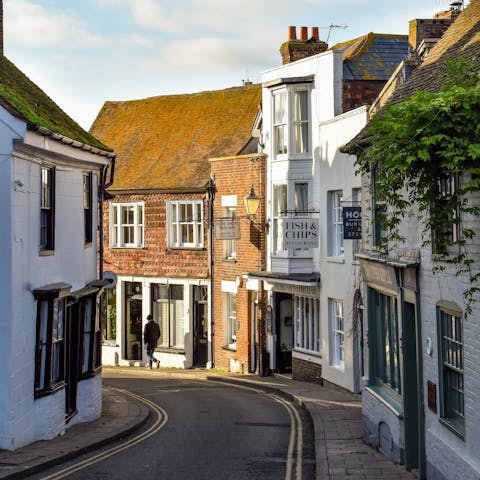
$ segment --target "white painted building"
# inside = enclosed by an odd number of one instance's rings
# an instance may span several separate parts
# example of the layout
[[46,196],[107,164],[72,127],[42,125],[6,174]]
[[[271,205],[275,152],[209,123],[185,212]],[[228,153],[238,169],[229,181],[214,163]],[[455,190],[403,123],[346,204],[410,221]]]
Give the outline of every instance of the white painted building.
[[0,273],[0,304],[2,313],[0,331],[0,449],[13,450],[37,440],[53,438],[63,434],[68,426],[98,418],[101,413],[101,380],[97,296],[104,284],[98,280],[97,192],[113,156],[109,149],[83,130],[1,54],[0,59],[0,77],[2,104],[0,108],[0,221],[3,233],[0,237],[1,264]]
[[[297,42],[295,34],[281,49],[285,64],[263,73],[263,124],[262,141],[267,158],[267,216],[270,222],[267,245],[267,271],[253,272],[249,276],[263,281],[270,298],[270,318],[267,322],[267,350],[270,355],[270,368],[276,371],[292,371],[293,378],[318,382],[328,381],[351,391],[359,391],[363,362],[360,282],[359,269],[354,257],[358,241],[344,238],[342,210],[359,213],[360,197],[360,178],[355,175],[354,157],[339,153],[338,148],[357,135],[366,123],[368,101],[367,88],[378,91],[393,71],[395,62],[407,53],[405,37],[369,34],[369,41],[363,43],[357,39],[327,50],[327,45],[319,40],[316,31],[312,28],[312,38],[308,40],[302,27],[302,38]],[[383,58],[387,67],[373,79],[357,70],[359,63],[372,64]]]
[[[375,202],[375,167],[362,180],[363,235],[360,252],[357,256],[361,265],[367,357],[362,395],[362,409],[365,440],[395,462],[417,472],[419,478],[442,480],[457,478],[472,480],[480,478],[480,457],[478,451],[480,436],[480,413],[478,407],[480,396],[480,344],[479,340],[480,298],[475,294],[471,313],[467,313],[467,303],[463,293],[472,286],[468,273],[457,274],[458,266],[444,262],[444,257],[435,254],[434,242],[428,243],[437,232],[423,232],[426,212],[420,215],[414,205],[397,228],[403,240],[389,243],[387,253],[381,248],[382,221],[375,221],[375,212],[385,208],[384,204]],[[408,78],[399,69],[400,85],[392,92],[384,92],[391,103],[398,103],[407,99],[417,90],[435,93],[445,88],[445,66],[450,60],[471,62],[471,72],[480,69],[480,2],[472,1],[458,17],[454,9],[452,19],[441,18],[412,20],[410,30],[416,41],[410,41],[418,53],[428,46],[424,60]],[[465,251],[473,262],[471,266],[473,272],[478,272],[480,267],[478,216],[463,212],[456,212],[460,224],[440,233],[454,236],[463,229],[472,229],[477,235],[465,243]],[[470,174],[467,169],[454,175],[448,171],[444,172],[446,181],[439,184],[439,195],[445,194],[442,185],[448,185],[448,195],[455,195],[464,185]],[[368,143],[368,135],[362,135],[343,150],[359,153]],[[479,206],[478,194],[463,193],[461,198],[471,206]],[[431,32],[439,29],[447,30],[434,47]],[[447,257],[457,255],[458,245],[447,252]]]

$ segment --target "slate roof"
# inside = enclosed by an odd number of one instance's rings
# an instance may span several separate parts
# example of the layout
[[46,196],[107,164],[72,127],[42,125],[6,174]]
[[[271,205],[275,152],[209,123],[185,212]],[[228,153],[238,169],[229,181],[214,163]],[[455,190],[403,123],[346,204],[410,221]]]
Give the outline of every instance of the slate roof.
[[344,60],[343,69],[343,76],[344,80],[388,80],[400,62],[407,57],[409,49],[408,40],[408,36],[388,34],[368,33],[367,35],[331,46],[331,50],[341,51]]
[[[444,63],[449,59],[464,57],[471,62],[474,70],[480,73],[480,0],[472,0],[469,4],[446,31],[438,42],[430,51],[423,63],[415,69],[407,81],[398,87],[389,99],[387,103],[398,103],[407,99],[417,91],[436,92],[440,90],[444,84],[447,77],[447,69]],[[352,140],[340,150],[345,153],[357,154],[370,143],[370,137],[367,126]]]
[[209,158],[237,155],[251,138],[251,131],[261,99],[261,85],[254,84],[222,90],[178,95],[160,96],[130,101],[106,102],[92,125],[91,133],[113,147],[117,155],[114,185],[110,190],[153,189],[178,191],[204,188],[210,177]]
[[26,122],[30,130],[42,129],[42,133],[46,134],[50,132],[80,143],[77,147],[84,146],[93,147],[102,151],[111,152],[111,149],[106,146],[92,135],[84,130],[72,119],[49,97],[11,62],[4,56],[0,54],[0,104],[16,117]]

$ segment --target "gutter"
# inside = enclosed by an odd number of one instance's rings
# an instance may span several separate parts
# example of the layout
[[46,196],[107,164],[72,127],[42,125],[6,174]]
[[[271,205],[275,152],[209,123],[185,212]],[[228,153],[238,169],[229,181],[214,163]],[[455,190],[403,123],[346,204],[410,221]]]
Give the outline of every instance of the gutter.
[[41,134],[52,138],[57,141],[71,146],[77,148],[102,156],[110,158],[115,158],[115,153],[111,151],[103,150],[101,149],[70,138],[61,134],[54,132],[47,128],[39,125],[30,124],[31,128],[37,131]]

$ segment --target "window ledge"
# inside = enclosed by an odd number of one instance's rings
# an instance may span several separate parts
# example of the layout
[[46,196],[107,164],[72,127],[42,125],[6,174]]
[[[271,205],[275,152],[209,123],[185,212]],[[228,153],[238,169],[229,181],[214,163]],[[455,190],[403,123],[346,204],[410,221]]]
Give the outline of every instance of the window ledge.
[[222,346],[222,349],[225,350],[232,352],[236,352],[237,351],[236,348],[229,347],[228,345],[226,345]]
[[389,388],[387,392],[387,387],[377,386],[370,385],[364,388],[367,391],[400,419],[403,418],[403,412],[401,404],[401,398],[390,389]]
[[439,422],[457,436],[464,441],[465,441],[465,436],[464,432],[465,431],[460,428],[458,428],[458,426],[456,422],[452,421],[448,418],[439,418]]
[[193,250],[200,251],[205,250],[205,247],[203,246],[196,247],[192,246],[169,246],[168,248],[167,246],[167,251],[172,250],[172,251],[179,250]]
[[185,354],[185,350],[184,349],[176,348],[170,347],[172,348],[166,347],[157,347],[155,350],[155,352],[165,353],[176,354]]
[[39,252],[39,256],[54,256],[55,252],[54,250],[40,250]]
[[223,258],[223,262],[228,263],[237,263],[237,259],[235,258]]
[[139,250],[146,249],[146,247],[142,246],[110,246],[111,249],[119,250],[123,250],[132,249]]
[[326,261],[332,263],[337,263],[341,264],[345,263],[345,258],[343,257],[326,257]]

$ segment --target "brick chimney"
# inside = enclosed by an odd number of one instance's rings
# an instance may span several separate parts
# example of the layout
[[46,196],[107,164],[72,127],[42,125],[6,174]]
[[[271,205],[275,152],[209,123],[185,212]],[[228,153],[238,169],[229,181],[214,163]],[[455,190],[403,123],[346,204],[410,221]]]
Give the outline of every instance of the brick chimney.
[[455,18],[452,11],[447,11],[445,12],[440,12],[432,19],[421,19],[411,20],[409,23],[409,43],[411,52],[415,52],[420,44],[425,40],[439,40],[453,22]]
[[288,40],[281,45],[280,52],[282,56],[283,64],[287,64],[326,51],[328,48],[328,44],[319,39],[318,27],[312,27],[310,38],[308,38],[308,27],[304,26],[300,27],[300,32],[299,39],[297,39],[296,28],[295,26],[290,26],[288,30]]

